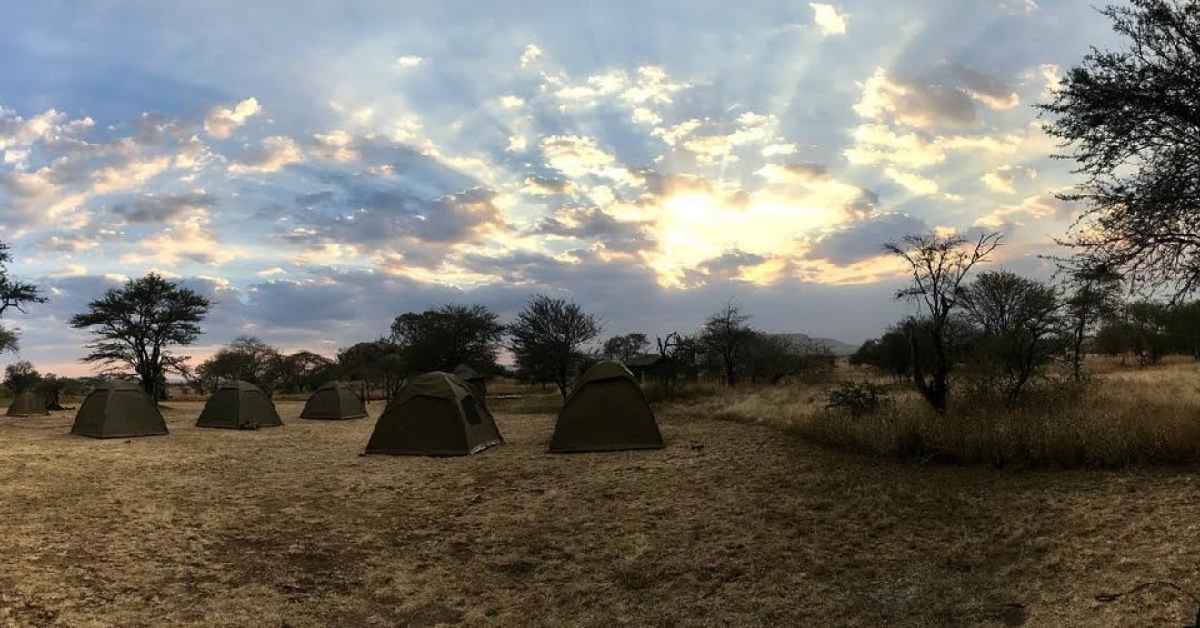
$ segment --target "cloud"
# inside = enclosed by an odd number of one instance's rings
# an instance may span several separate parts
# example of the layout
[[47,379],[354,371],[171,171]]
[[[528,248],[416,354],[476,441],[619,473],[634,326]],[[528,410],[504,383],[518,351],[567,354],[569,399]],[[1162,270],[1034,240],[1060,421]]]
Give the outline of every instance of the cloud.
[[220,139],[228,139],[234,131],[244,125],[249,118],[262,111],[256,98],[251,97],[237,103],[232,107],[216,106],[209,111],[204,120],[204,128],[210,136]]
[[883,246],[886,242],[895,241],[906,235],[926,233],[931,229],[923,220],[901,213],[884,213],[865,220],[853,223],[815,239],[805,254],[807,259],[823,259],[840,266],[845,266],[883,255]]
[[900,171],[890,167],[884,170],[884,175],[914,194],[921,196],[935,194],[938,192],[939,188],[936,182],[916,174]]
[[763,147],[761,153],[763,157],[786,156],[795,154],[797,151],[797,145],[788,143],[790,144],[771,144]]
[[77,277],[87,275],[88,272],[86,267],[78,264],[72,264],[53,272],[48,275],[49,277],[54,278]]
[[501,107],[505,109],[517,109],[522,107],[525,103],[524,99],[513,95],[503,95],[498,101]]
[[547,166],[555,169],[572,178],[591,176],[603,178],[629,185],[636,184],[636,178],[631,175],[628,169],[619,164],[614,155],[602,149],[594,138],[576,135],[554,135],[542,138],[541,147]]
[[537,62],[543,55],[542,49],[533,44],[528,44],[524,49],[520,57],[520,68],[527,68]]
[[697,120],[690,120],[671,129],[665,129],[660,135],[670,146],[679,143],[681,148],[692,153],[700,164],[707,165],[737,161],[737,157],[733,154],[735,149],[746,145],[763,144],[773,141],[778,121],[773,115],[763,115],[752,112],[745,112],[738,116],[732,130],[726,133],[698,135],[693,132],[700,124]]
[[397,58],[395,62],[396,68],[405,69],[416,67],[422,64],[426,60],[422,57],[413,55],[405,55]]
[[153,262],[169,266],[174,266],[186,261],[207,265],[221,265],[244,255],[240,251],[221,245],[211,227],[211,222],[207,212],[203,210],[193,210],[187,218],[178,221],[158,233],[143,239],[138,247],[140,252],[131,253],[122,257],[121,262],[127,264],[142,264]]
[[304,162],[304,154],[294,140],[285,136],[272,136],[264,139],[259,148],[244,152],[239,160],[235,161],[228,166],[228,171],[233,174],[264,173],[271,173],[276,172],[289,165]]
[[17,160],[17,156],[9,157],[14,148],[28,147],[36,143],[57,144],[77,138],[91,130],[95,123],[89,116],[72,120],[64,113],[52,108],[28,119],[21,117],[13,110],[0,106],[0,151],[6,151],[6,161],[11,163],[24,161],[24,157]]
[[847,22],[844,14],[839,14],[836,7],[830,4],[814,3],[808,4],[814,10],[813,22],[820,30],[823,35],[842,35],[846,33]]
[[1002,0],[999,4],[999,8],[1008,12],[1016,14],[1030,15],[1037,11],[1040,7],[1036,0]]
[[892,78],[884,68],[877,68],[872,76],[863,83],[860,99],[854,106],[854,111],[864,118],[879,120],[890,118],[903,125],[921,128],[939,126],[963,127],[976,125],[977,120],[976,111],[971,97],[958,88],[942,84],[908,82]]
[[574,192],[574,186],[570,179],[535,176],[530,176],[525,178],[523,187],[521,189],[522,193],[533,196],[550,196],[568,194]]
[[1033,180],[1037,178],[1036,170],[1026,167],[1014,167],[1010,165],[1005,165],[984,174],[981,179],[985,186],[991,191],[1014,195],[1017,191],[1016,186],[1019,180]]
[[995,110],[1006,110],[1011,109],[1019,105],[1020,99],[1012,86],[992,76],[958,64],[951,64],[951,72],[958,80],[961,87],[969,96]]
[[594,241],[602,244],[606,249],[624,253],[635,253],[651,248],[654,244],[654,238],[645,231],[649,223],[636,221],[620,221],[599,208],[569,207],[560,207],[553,215],[542,219],[534,230],[535,234]]
[[640,125],[650,125],[652,126],[661,124],[662,120],[661,116],[651,109],[644,107],[636,107],[633,111],[631,117],[631,121]]
[[971,136],[956,135],[952,136],[932,136],[925,132],[915,131],[899,133],[889,126],[881,124],[864,124],[855,128],[852,134],[854,143],[842,153],[852,165],[892,164],[912,169],[921,169],[944,163],[951,151],[974,151],[1004,155],[1014,154],[1021,148],[1022,138],[1010,135],[999,138],[985,135]]
[[168,169],[172,163],[170,157],[162,156],[142,161],[131,161],[121,166],[101,168],[93,174],[94,183],[93,188],[96,193],[104,194],[132,188],[139,187]]
[[509,142],[505,152],[524,152],[528,146],[528,141],[523,135],[511,135],[508,140]]
[[784,165],[766,164],[755,173],[772,183],[791,182],[807,182],[826,177],[828,173],[828,169],[825,165],[812,163],[793,163]]
[[974,226],[998,229],[1010,229],[1015,226],[1023,226],[1032,221],[1055,221],[1064,222],[1071,219],[1078,206],[1058,198],[1054,194],[1061,190],[1052,190],[1025,197],[1020,204],[1000,207],[978,218]]
[[212,208],[215,203],[214,197],[206,192],[195,192],[184,194],[168,194],[160,195],[148,194],[140,196],[128,202],[115,205],[111,211],[127,222],[136,223],[168,222],[194,210]]
[[339,161],[354,161],[360,158],[359,152],[355,149],[356,140],[348,131],[338,129],[324,134],[318,133],[313,135],[315,142],[315,153],[324,158]]

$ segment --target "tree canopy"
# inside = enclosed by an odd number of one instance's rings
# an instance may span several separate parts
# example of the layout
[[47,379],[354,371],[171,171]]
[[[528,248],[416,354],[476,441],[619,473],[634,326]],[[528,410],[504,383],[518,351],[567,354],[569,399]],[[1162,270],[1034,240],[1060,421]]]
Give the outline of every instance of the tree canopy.
[[277,349],[252,336],[243,336],[237,338],[226,347],[221,349],[197,368],[197,376],[207,390],[215,390],[219,384],[241,380],[254,384],[271,395],[281,384],[284,377],[284,358]]
[[649,347],[649,341],[645,333],[629,333],[611,337],[604,342],[601,352],[606,359],[617,360],[627,364],[633,358],[642,353]]
[[404,313],[397,317],[391,327],[391,340],[399,349],[408,368],[415,374],[438,370],[452,372],[459,364],[465,364],[482,373],[495,372],[497,355],[504,332],[504,326],[498,322],[498,316],[485,306],[479,305],[464,306],[452,304],[418,313]]
[[[0,319],[10,308],[23,312],[23,306],[35,303],[45,303],[46,299],[42,294],[39,288],[35,285],[18,280],[9,275],[7,266],[12,260],[11,249],[7,243],[0,242]],[[15,351],[18,346],[18,337],[15,331],[7,329],[0,325],[0,353],[8,351]]]
[[76,315],[70,321],[71,327],[90,330],[95,339],[86,346],[89,352],[81,361],[102,365],[106,372],[121,374],[131,372],[138,377],[144,390],[157,400],[165,391],[165,378],[168,371],[188,375],[187,356],[174,353],[172,347],[191,345],[202,332],[200,325],[211,307],[208,299],[155,273],[151,273],[139,279],[128,281],[123,287],[110,289],[100,298],[89,303],[87,311]]
[[6,366],[5,370],[4,385],[15,395],[23,393],[34,389],[41,380],[42,376],[29,361],[19,361]]
[[595,339],[601,332],[601,324],[595,316],[587,313],[578,304],[544,295],[534,295],[518,315],[516,321],[509,326],[510,346],[520,375],[526,379],[537,382],[554,382],[565,400],[572,376],[586,357],[581,350],[583,346]]
[[[958,235],[943,236],[931,233],[907,236],[896,242],[885,244],[885,250],[903,259],[911,270],[912,283],[897,292],[896,299],[913,301],[922,311],[922,315],[906,328],[910,332],[911,374],[915,387],[937,412],[945,412],[950,390],[950,373],[954,365],[951,342],[953,317],[958,307],[964,280],[974,267],[985,260],[1001,243],[1001,233],[982,233],[973,243]],[[922,336],[928,339],[928,343],[922,341]]]
[[751,317],[743,312],[735,302],[729,301],[718,311],[710,315],[706,320],[700,332],[700,342],[706,352],[719,361],[726,384],[732,386],[737,384],[739,366],[755,336],[755,332],[747,323]]
[[1175,0],[1130,0],[1129,4],[1101,9],[1127,44],[1126,50],[1092,50],[1078,66],[1068,70],[1050,102],[1040,105],[1047,133],[1059,139],[1066,152],[1058,157],[1075,160],[1085,179],[1073,192],[1061,195],[1062,200],[1082,202],[1082,214],[1062,243],[1073,248],[1075,265],[1119,273],[1136,286],[1170,288],[1178,298],[1200,287],[1200,4]]

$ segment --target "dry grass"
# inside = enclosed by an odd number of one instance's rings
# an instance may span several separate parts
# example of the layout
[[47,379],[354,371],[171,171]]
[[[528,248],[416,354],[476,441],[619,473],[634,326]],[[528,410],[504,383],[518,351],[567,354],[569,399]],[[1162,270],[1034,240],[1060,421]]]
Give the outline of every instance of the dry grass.
[[[1008,408],[1002,400],[959,393],[946,416],[935,413],[904,383],[891,386],[893,404],[877,414],[855,417],[825,408],[831,384],[820,386],[786,386],[743,390],[690,405],[690,412],[743,422],[764,423],[785,429],[811,441],[878,456],[894,456],[972,464],[1056,466],[1061,467],[1118,467],[1143,464],[1187,464],[1200,462],[1200,365],[1190,361],[1176,361],[1152,368],[1119,370],[1106,361],[1088,386],[1046,384],[1029,392],[1018,407]],[[865,377],[863,372],[842,373],[841,378]]]
[[[702,404],[669,406],[659,410],[667,448],[661,451],[553,456],[543,453],[554,420],[548,415],[502,413],[497,417],[509,444],[466,459],[359,457],[373,421],[315,422],[296,420],[301,403],[280,403],[285,427],[249,432],[195,429],[199,403],[168,403],[169,437],[100,441],[69,436],[70,415],[0,420],[0,625],[430,626],[435,625],[573,626],[1064,625],[1180,625],[1194,609],[1169,592],[1149,592],[1115,604],[1099,604],[1093,595],[1157,578],[1200,590],[1200,524],[1196,524],[1197,468],[1114,471],[996,471],[988,467],[921,466],[846,454],[810,445],[775,427],[718,420],[695,412]],[[755,400],[733,400],[729,407],[749,413],[773,399],[811,405],[801,394],[768,391]]]

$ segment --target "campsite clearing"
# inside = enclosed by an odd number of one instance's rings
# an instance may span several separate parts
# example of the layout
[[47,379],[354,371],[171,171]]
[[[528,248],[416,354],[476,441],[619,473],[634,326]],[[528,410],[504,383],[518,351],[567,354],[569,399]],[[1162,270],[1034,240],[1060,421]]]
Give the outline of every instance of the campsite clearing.
[[1169,590],[1155,590],[1106,605],[1093,596],[1161,578],[1200,591],[1200,525],[1195,516],[1200,480],[1197,468],[1102,471],[1019,471],[937,466],[875,460],[807,445],[775,428],[660,411],[665,450],[547,456],[553,415],[494,412],[508,443],[467,458],[361,456],[375,419],[338,422],[299,420],[302,402],[279,403],[285,427],[259,431],[209,430],[194,427],[202,403],[170,402],[164,405],[170,436],[101,440],[70,436],[72,413],[0,421],[0,625],[254,625],[259,626],[612,625],[1181,625],[1196,608]]

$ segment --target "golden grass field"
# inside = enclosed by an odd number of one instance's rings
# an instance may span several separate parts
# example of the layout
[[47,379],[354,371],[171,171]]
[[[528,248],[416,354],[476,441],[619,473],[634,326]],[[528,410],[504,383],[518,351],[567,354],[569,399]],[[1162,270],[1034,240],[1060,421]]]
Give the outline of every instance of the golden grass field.
[[[72,412],[27,419],[0,417],[0,626],[422,626],[449,625],[554,626],[961,626],[1180,626],[1193,617],[1196,605],[1163,588],[1104,605],[1093,598],[1149,580],[1168,580],[1200,593],[1200,466],[1134,466],[1121,470],[1036,470],[914,463],[813,445],[775,420],[747,420],[775,391],[757,391],[740,397],[660,407],[666,450],[546,456],[553,415],[508,412],[497,402],[497,421],[509,443],[469,458],[360,457],[374,421],[324,422],[298,420],[301,402],[280,402],[285,427],[248,432],[196,429],[200,402],[167,402],[170,436],[102,441],[69,436]],[[728,411],[741,403],[745,417]]]

